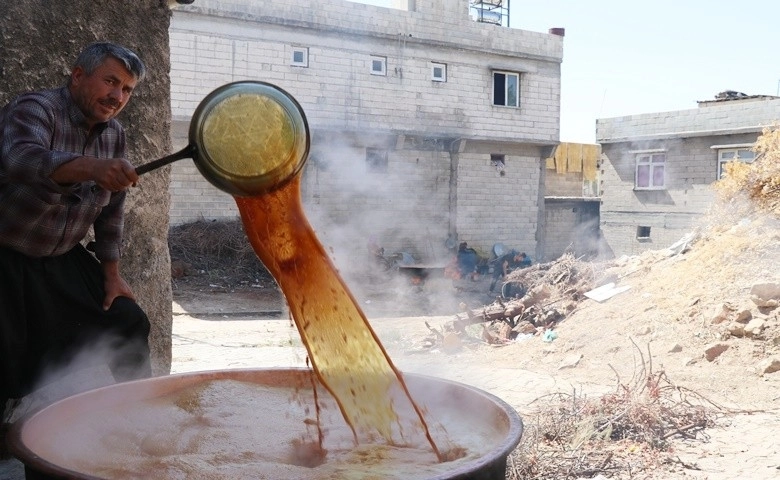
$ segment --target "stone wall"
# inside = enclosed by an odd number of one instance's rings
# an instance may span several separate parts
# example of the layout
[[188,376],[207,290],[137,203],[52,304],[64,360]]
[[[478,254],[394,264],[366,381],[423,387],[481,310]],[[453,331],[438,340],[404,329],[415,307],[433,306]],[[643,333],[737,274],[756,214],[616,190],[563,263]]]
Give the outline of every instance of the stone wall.
[[467,151],[459,155],[457,191],[457,220],[459,237],[467,239],[469,244],[489,252],[494,243],[503,243],[506,247],[526,251],[530,255],[535,255],[537,243],[537,229],[539,225],[540,206],[544,204],[540,199],[540,173],[542,165],[529,148],[529,151],[518,151],[506,156],[503,171],[491,164],[490,157],[479,151]]
[[780,119],[780,98],[763,96],[744,100],[725,101],[711,104],[705,103],[699,108],[665,112],[652,113],[600,119],[596,120],[596,137],[598,143],[631,142],[661,138],[673,138],[712,135],[718,136],[760,132],[762,128],[769,126]]
[[[170,150],[170,108],[168,31],[170,12],[165,2],[160,0],[103,0],[99,3],[92,0],[64,0],[45,2],[30,0],[0,2],[0,104],[4,104],[15,94],[34,89],[55,87],[65,84],[72,63],[81,49],[89,43],[100,40],[109,40],[123,44],[138,52],[148,67],[149,75],[139,86],[120,118],[128,133],[129,157],[137,165],[161,156]],[[170,261],[167,242],[168,224],[168,173],[164,170],[144,175],[136,188],[131,189],[128,198],[122,265],[122,273],[152,321],[153,370],[157,374],[169,373],[171,361],[171,304]]]
[[583,176],[581,172],[555,173],[555,170],[548,169],[545,184],[545,196],[550,197],[580,197],[585,196],[583,192]]

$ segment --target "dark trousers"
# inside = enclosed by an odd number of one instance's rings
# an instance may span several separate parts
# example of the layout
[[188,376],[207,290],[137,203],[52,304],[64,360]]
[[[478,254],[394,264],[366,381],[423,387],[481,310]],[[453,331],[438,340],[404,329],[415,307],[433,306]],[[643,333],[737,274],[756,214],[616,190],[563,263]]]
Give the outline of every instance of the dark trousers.
[[103,311],[104,288],[102,268],[97,260],[79,244],[68,253],[56,257],[32,258],[7,248],[0,247],[0,401],[5,398],[19,398],[30,393],[59,368],[65,366],[78,357],[79,365],[89,366],[107,363],[116,381],[121,381],[149,377],[151,373],[148,339],[150,324],[145,312],[131,298],[118,297],[107,311]]
[[503,270],[501,266],[502,265],[496,265],[494,270],[493,273],[493,277],[489,290],[491,293],[493,292],[495,287],[499,280],[503,278]]

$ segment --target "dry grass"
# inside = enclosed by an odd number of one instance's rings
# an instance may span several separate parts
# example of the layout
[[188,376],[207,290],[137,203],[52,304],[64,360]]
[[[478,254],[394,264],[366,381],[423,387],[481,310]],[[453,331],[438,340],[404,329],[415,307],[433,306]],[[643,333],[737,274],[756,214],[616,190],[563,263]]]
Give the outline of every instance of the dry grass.
[[179,275],[173,275],[174,289],[178,283],[210,285],[216,284],[222,287],[229,288],[252,285],[260,285],[275,286],[274,282],[270,274],[256,255],[247,239],[240,220],[229,221],[200,221],[172,227],[169,233],[169,247],[172,263],[179,271]]
[[627,382],[618,380],[615,392],[599,397],[589,398],[578,392],[554,394],[535,400],[536,411],[525,417],[527,423],[522,442],[509,458],[506,478],[512,480],[590,478],[600,474],[612,479],[642,478],[640,474],[654,471],[664,463],[674,462],[668,442],[675,437],[691,440],[707,440],[705,428],[714,426],[717,416],[728,411],[696,393],[672,383],[664,372],[653,372],[650,364],[637,346],[638,358],[637,374]]
[[726,175],[715,184],[715,189],[723,206],[729,206],[739,214],[758,213],[769,213],[780,217],[780,127],[776,126],[765,129],[753,147],[757,159],[751,164],[732,162],[725,166]]

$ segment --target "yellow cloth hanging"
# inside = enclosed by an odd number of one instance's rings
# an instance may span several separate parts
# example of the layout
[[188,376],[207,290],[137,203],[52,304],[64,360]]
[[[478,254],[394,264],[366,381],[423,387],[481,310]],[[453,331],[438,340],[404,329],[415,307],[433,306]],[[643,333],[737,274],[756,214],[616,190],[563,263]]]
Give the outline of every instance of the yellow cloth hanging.
[[568,143],[567,168],[567,172],[575,173],[582,172],[583,149],[583,145],[578,143]]
[[600,160],[601,150],[600,145],[594,144],[584,144],[582,147],[582,165],[583,179],[587,181],[595,181],[597,178],[597,173],[599,158]]
[[566,173],[567,166],[568,150],[568,143],[560,143],[556,149],[554,159],[555,159],[556,173],[562,174]]

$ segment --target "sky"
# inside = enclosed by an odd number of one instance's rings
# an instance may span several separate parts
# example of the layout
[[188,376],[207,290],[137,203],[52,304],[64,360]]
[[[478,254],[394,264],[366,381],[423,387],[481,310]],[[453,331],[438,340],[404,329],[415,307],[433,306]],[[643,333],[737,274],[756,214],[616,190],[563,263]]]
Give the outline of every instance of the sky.
[[[556,27],[565,28],[561,85],[561,142],[595,143],[595,119],[698,108],[698,101],[714,99],[719,92],[733,90],[750,95],[780,95],[780,0],[743,0],[738,2],[718,0],[509,0],[510,27],[540,32]],[[391,0],[352,0],[379,6],[391,6]]]

